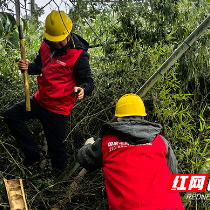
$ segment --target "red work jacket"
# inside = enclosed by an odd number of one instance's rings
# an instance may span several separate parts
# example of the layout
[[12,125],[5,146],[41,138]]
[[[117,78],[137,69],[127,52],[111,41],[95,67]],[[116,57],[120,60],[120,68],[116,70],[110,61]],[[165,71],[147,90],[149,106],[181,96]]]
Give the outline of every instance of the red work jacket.
[[38,83],[38,90],[34,96],[39,104],[43,107],[48,110],[56,113],[66,115],[70,115],[71,109],[74,105],[75,101],[75,96],[73,90],[76,84],[76,80],[73,72],[73,68],[75,63],[83,50],[73,49],[68,48],[66,51],[67,55],[50,57],[51,53],[50,47],[43,41],[40,49],[40,53],[42,65],[42,75],[37,77]]
[[176,209],[180,210],[184,209],[180,196],[178,192],[168,192],[168,189],[171,177],[171,173],[167,165],[166,157],[167,151],[165,144],[160,135],[157,135],[153,142],[145,144],[131,145],[129,143],[121,141],[117,136],[110,134],[103,136],[102,145],[103,165],[103,169],[109,205],[109,210],[146,210],[169,209]]

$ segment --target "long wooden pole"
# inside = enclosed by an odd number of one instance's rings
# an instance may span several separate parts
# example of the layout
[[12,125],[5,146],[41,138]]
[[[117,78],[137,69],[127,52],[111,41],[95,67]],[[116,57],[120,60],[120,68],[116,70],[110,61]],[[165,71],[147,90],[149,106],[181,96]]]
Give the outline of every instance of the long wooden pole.
[[[23,36],[22,27],[20,23],[20,4],[19,0],[15,0],[16,16],[16,20],[18,25],[19,35],[20,43],[21,55],[21,59],[24,61],[26,61],[25,51],[24,42]],[[30,100],[29,86],[28,79],[28,73],[27,71],[23,71],[24,84],[25,92],[26,109],[26,111],[31,111]]]

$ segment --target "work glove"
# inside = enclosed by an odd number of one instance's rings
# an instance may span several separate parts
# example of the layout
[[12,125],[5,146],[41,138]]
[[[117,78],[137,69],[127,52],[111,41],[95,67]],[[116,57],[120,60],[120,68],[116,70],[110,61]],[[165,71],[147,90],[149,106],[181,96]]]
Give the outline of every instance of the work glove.
[[90,144],[88,143],[93,144],[95,142],[93,137],[92,137],[88,139],[87,139],[85,143],[85,145]]

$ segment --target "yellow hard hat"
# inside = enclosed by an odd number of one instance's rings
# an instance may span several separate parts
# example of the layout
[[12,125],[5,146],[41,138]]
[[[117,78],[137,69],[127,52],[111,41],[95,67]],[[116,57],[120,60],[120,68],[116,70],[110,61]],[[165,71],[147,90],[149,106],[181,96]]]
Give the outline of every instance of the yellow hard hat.
[[46,39],[53,42],[58,42],[64,40],[72,30],[72,22],[70,18],[66,15],[64,11],[58,11],[52,10],[52,11],[47,17],[45,21],[45,23],[44,34]]
[[127,94],[123,96],[122,96],[118,101],[116,105],[115,114],[115,118],[119,117],[134,116],[144,116],[148,115],[146,113],[144,104],[142,100],[138,95],[134,94]]

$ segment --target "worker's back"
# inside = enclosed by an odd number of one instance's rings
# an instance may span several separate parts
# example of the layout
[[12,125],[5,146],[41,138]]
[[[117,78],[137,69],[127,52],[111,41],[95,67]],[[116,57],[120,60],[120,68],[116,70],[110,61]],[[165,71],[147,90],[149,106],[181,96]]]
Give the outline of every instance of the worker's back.
[[123,141],[113,134],[110,134],[103,136],[102,144],[103,164],[103,169],[104,173],[109,204],[109,208],[112,210],[135,209],[153,210],[160,209],[184,209],[178,192],[174,193],[168,192],[168,189],[171,177],[171,173],[168,167],[166,158],[167,152],[166,145],[159,134],[152,142],[144,144],[133,145]]

